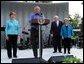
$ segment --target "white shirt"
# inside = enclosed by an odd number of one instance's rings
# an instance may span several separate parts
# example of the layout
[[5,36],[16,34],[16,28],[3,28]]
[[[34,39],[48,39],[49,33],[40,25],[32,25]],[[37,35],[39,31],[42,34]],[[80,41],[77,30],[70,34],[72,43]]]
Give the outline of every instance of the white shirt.
[[57,26],[59,26],[59,21],[57,19],[57,23],[56,21]]

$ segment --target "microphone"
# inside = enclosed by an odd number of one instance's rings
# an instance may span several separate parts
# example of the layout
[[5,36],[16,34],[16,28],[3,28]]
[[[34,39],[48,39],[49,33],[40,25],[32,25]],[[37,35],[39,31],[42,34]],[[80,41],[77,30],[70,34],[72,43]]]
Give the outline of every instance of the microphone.
[[43,15],[42,12],[41,13],[37,13],[34,15],[41,15],[42,16]]
[[40,14],[42,18],[44,17],[42,11]]
[[43,13],[41,11],[40,13],[36,13],[35,15],[39,15],[40,17],[44,18]]
[[41,11],[41,15],[44,15],[42,13]]
[[34,14],[37,15],[39,15],[39,13]]

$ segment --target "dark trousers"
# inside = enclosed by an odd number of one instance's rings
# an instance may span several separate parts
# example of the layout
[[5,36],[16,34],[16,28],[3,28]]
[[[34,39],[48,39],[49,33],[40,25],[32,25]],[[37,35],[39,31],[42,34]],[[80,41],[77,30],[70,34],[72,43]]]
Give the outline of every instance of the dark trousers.
[[66,48],[68,50],[68,54],[70,52],[71,42],[71,38],[64,38],[63,42],[64,46],[64,53],[66,53]]
[[[36,59],[38,55],[38,53],[39,41],[39,30],[35,30],[31,31],[31,42],[33,50],[34,56]],[[42,45],[41,47],[41,58],[42,56]],[[42,43],[41,42],[41,44],[42,44]]]
[[57,48],[60,53],[61,51],[61,42],[60,41],[61,37],[59,36],[55,36],[51,39],[53,39],[53,42],[52,42],[54,49],[55,52],[57,52]]
[[12,57],[12,47],[13,49],[13,57],[16,57],[17,55],[17,36],[19,35],[8,35],[8,38],[10,39],[6,40],[7,53],[7,54],[9,58]]

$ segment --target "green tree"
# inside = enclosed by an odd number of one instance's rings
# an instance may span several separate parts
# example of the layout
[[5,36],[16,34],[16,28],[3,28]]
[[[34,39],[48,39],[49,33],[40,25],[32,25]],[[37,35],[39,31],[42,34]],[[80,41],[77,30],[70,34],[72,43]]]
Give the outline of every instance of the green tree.
[[[70,22],[73,28],[73,29],[80,28],[78,26],[79,20],[77,19],[81,17],[77,14],[75,14],[73,18],[70,16],[69,17]],[[74,31],[73,34],[72,38],[73,42],[77,42],[76,41],[78,37],[77,31]]]
[[74,29],[78,27],[77,24],[78,26],[79,19],[78,21],[79,15],[77,14],[75,14],[73,19],[71,16],[69,16],[70,22]]

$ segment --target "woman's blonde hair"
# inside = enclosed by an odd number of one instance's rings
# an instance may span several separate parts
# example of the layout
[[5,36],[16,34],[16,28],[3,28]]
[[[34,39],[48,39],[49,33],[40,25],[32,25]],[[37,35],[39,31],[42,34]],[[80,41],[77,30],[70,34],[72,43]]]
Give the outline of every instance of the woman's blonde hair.
[[69,23],[70,23],[69,18],[64,18],[64,23],[68,22]]
[[68,18],[64,18],[64,22],[65,20],[69,21],[69,19]]

